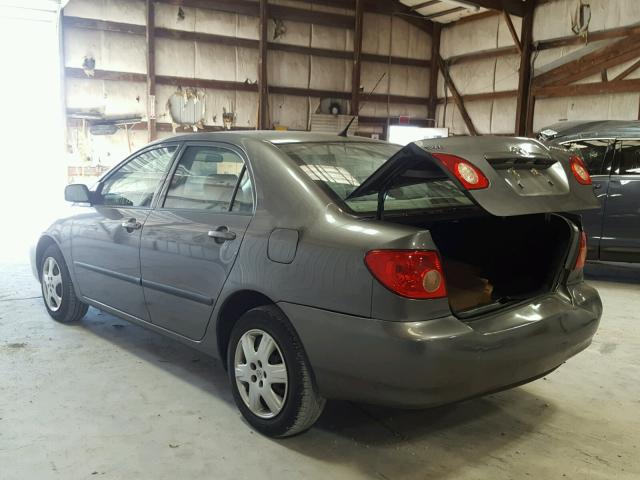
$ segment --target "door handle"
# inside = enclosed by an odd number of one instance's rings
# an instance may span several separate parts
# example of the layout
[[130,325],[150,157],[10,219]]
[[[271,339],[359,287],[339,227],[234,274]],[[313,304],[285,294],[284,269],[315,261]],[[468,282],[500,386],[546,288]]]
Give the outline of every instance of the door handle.
[[208,236],[215,239],[216,243],[222,243],[226,241],[233,241],[236,237],[236,233],[229,230],[227,226],[222,226],[208,232]]
[[124,222],[122,222],[121,226],[125,229],[130,233],[131,233],[131,231],[140,229],[143,225],[134,218],[132,218]]

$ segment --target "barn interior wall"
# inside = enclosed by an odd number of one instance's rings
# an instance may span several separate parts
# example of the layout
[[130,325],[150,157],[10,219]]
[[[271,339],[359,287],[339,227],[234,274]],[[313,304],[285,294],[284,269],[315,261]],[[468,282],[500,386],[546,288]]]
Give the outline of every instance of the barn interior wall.
[[[269,87],[335,92],[336,98],[274,92],[269,93],[269,121],[271,126],[297,130],[309,129],[311,115],[337,102],[345,115],[349,113],[353,62],[354,33],[352,29],[293,21],[272,19],[268,23],[268,42],[273,43],[332,50],[341,53],[347,58],[333,58],[272,49],[268,50],[267,65]],[[146,143],[146,85],[144,81],[105,80],[77,74],[64,79],[67,112],[94,111],[105,117],[122,116],[139,116],[142,120],[139,124],[120,128],[114,135],[96,136],[89,133],[86,122],[76,119],[68,120],[68,140],[69,164],[76,167],[102,165],[109,166]],[[225,81],[256,84],[258,79],[258,49],[238,46],[171,38],[155,38],[156,75],[192,79]],[[429,68],[422,65],[407,65],[377,61],[362,61],[361,83],[363,90],[360,115],[380,118],[383,124],[387,116],[409,115],[413,118],[426,119],[429,88]],[[96,71],[125,72],[146,75],[146,41],[142,31],[132,34],[64,25],[64,68],[82,70],[86,58],[94,59]],[[255,41],[259,39],[259,17],[155,2],[155,28],[220,35]],[[430,35],[400,18],[375,13],[365,13],[363,21],[363,53],[424,61],[430,60]],[[198,100],[197,112],[202,116],[200,127],[206,129],[223,128],[223,112],[233,112],[233,128],[256,129],[258,116],[258,91],[197,88]],[[64,11],[65,16],[145,26],[145,2],[141,0],[70,0]],[[176,120],[170,113],[169,100],[187,91],[158,82],[155,106],[160,138],[173,134],[167,126]],[[344,15],[355,15],[354,11],[298,1],[270,0],[270,4]],[[415,97],[415,103],[384,101],[381,95]],[[366,98],[377,83],[375,101]],[[85,172],[80,167],[73,172]]]

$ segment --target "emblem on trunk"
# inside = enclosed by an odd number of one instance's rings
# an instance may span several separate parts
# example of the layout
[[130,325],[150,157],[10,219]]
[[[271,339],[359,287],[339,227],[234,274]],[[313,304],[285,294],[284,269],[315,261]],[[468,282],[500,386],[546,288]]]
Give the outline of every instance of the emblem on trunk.
[[510,148],[510,152],[521,156],[529,156],[529,152],[526,151],[526,150],[519,146],[511,146]]

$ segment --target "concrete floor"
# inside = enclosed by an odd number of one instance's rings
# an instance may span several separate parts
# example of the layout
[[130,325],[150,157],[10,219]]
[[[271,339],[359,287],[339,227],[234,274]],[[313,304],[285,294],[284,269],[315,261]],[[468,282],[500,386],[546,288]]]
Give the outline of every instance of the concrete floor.
[[436,478],[461,479],[587,479],[639,479],[640,475],[640,277],[635,270],[627,274],[638,279],[636,283],[616,283],[600,279],[592,282],[600,291],[606,308],[603,322],[592,346],[547,378],[520,388],[455,405],[426,411],[402,411],[336,402],[329,403],[317,426],[304,435],[282,441],[269,440],[253,432],[241,418],[233,403],[225,374],[218,363],[193,350],[93,309],[79,325],[67,326],[50,321],[41,303],[38,286],[25,265],[1,264],[0,273],[0,479],[97,478],[127,479],[250,478],[273,479],[357,478],[380,479]]

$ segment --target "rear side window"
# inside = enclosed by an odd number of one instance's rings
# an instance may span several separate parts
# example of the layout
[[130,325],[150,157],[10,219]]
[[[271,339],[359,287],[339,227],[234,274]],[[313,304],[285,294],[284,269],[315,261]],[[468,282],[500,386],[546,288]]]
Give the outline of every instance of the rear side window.
[[[382,143],[334,142],[324,142],[322,143],[301,143],[281,144],[277,146],[297,163],[308,177],[319,184],[330,194],[346,204],[351,210],[361,213],[375,212],[377,207],[377,194],[369,195],[347,200],[346,199],[356,188],[390,158],[400,150],[400,146]],[[385,211],[421,210],[455,206],[467,206],[473,203],[451,180],[438,179],[395,188],[387,192],[385,199]]]
[[[193,146],[186,148],[178,164],[169,186],[164,204],[164,208],[183,209],[198,209],[219,212],[229,211],[240,178],[245,173],[244,162],[238,154],[231,150],[213,146]],[[238,200],[243,202],[242,209],[252,211],[252,200],[251,183],[245,180],[241,198]]]
[[580,154],[586,164],[591,175],[608,175],[611,161],[607,158],[611,149],[613,141],[606,139],[603,140],[599,139],[597,140],[589,140],[572,142],[564,146]]
[[101,204],[109,206],[138,207],[149,207],[156,191],[167,173],[177,146],[168,146],[144,152],[132,159],[107,178],[100,188]]
[[637,141],[623,141],[621,142],[617,153],[618,163],[615,173],[621,175],[635,175],[640,176],[640,141]]

